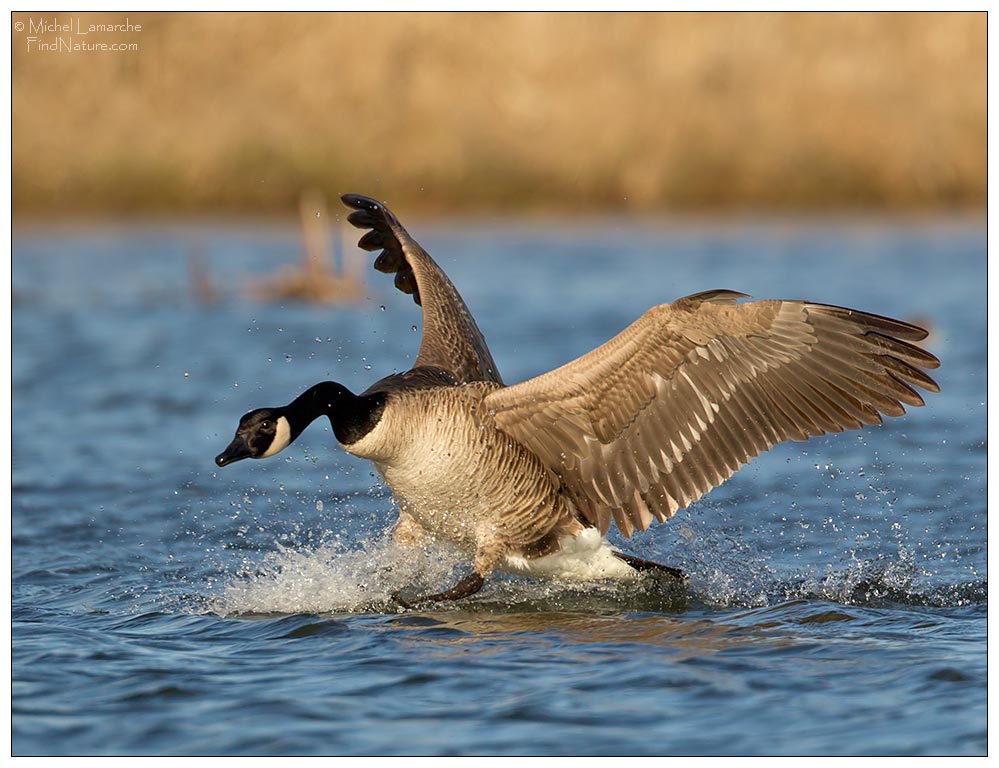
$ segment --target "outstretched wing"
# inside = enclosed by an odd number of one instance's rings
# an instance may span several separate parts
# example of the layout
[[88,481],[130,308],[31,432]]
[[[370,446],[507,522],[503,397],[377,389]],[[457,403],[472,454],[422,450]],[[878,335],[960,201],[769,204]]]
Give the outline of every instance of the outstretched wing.
[[724,481],[746,462],[778,443],[881,423],[881,415],[898,416],[905,412],[903,405],[924,405],[913,385],[935,393],[940,388],[923,370],[939,367],[937,358],[909,342],[922,340],[927,333],[918,327],[884,317],[827,305],[775,300],[737,304],[738,292],[710,291],[653,308],[615,338],[567,365],[531,380],[491,393],[485,401],[498,427],[530,448],[562,478],[563,487],[586,518],[606,533],[612,517],[625,537],[667,518]]
[[415,302],[422,307],[424,324],[421,346],[414,367],[425,366],[438,367],[452,374],[458,382],[487,381],[503,383],[484,339],[465,303],[446,275],[423,248],[412,238],[395,217],[384,205],[370,198],[348,193],[341,198],[345,205],[355,211],[348,216],[348,221],[357,228],[370,230],[359,239],[359,247],[368,251],[383,250],[373,264],[379,271],[396,274],[395,284],[398,289],[413,296]]

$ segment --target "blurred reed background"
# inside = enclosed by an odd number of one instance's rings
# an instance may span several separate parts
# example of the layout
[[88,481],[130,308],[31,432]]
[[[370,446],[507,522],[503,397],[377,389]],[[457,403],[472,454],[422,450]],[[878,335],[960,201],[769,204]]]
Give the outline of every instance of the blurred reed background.
[[[157,214],[295,214],[304,189],[330,197],[351,189],[381,196],[410,211],[574,212],[605,209],[645,212],[746,209],[919,211],[984,208],[987,189],[986,15],[982,13],[642,13],[267,13],[35,13],[13,14],[13,206],[14,216]],[[136,51],[57,51],[40,48],[61,38],[79,42],[137,43]],[[95,24],[122,24],[126,17],[142,31],[73,33],[38,30],[38,21],[69,23],[75,32]]]

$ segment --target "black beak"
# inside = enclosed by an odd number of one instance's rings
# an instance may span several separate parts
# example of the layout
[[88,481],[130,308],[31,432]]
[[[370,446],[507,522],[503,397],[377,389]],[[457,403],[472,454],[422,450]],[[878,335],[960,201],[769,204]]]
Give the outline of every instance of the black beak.
[[216,457],[215,462],[220,467],[252,456],[252,452],[249,446],[243,437],[237,434],[226,449]]

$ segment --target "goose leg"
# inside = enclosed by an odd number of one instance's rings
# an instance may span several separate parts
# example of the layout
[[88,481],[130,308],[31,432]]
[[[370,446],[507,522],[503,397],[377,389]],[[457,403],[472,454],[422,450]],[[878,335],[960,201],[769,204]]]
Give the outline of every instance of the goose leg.
[[478,592],[482,587],[487,577],[501,560],[507,550],[507,546],[502,541],[494,540],[480,543],[474,561],[474,568],[472,572],[450,588],[441,592],[420,597],[412,601],[408,601],[400,596],[399,591],[393,594],[392,599],[407,609],[423,603],[427,603],[451,601],[462,599]]
[[643,559],[615,550],[612,554],[640,572],[646,572],[657,573],[665,575],[682,583],[687,581],[687,576],[682,570]]
[[400,592],[393,593],[392,600],[405,608],[413,608],[420,604],[458,600],[469,596],[479,591],[485,582],[485,577],[478,572],[474,571],[452,587],[439,593],[422,596],[412,600],[408,600],[402,597]]
[[452,587],[439,593],[426,596],[421,600],[428,602],[441,602],[462,599],[478,592],[482,587],[485,581],[485,577],[474,571],[462,579]]

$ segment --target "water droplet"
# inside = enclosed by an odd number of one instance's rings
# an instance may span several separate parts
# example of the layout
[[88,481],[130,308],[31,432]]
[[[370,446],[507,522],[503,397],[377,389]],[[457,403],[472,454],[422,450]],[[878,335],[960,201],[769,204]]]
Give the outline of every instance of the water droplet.
[[189,372],[184,372],[183,377],[187,380],[190,376]]
[[386,306],[384,305],[380,305],[380,311],[384,312],[385,310],[386,312]]
[[291,355],[287,353],[284,354],[285,362],[291,362],[293,359]]
[[415,333],[418,329],[417,324],[416,326],[415,324],[411,326],[411,330]]
[[317,500],[316,504],[316,508],[318,512],[322,512],[323,510],[323,501],[321,500]]

